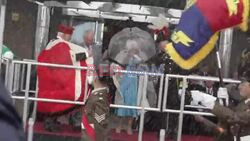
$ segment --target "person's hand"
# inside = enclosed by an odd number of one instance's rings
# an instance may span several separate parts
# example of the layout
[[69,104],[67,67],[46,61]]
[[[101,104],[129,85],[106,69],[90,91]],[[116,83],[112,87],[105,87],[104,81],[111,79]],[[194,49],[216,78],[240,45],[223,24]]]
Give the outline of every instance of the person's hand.
[[169,27],[168,20],[167,22],[166,17],[163,16],[165,15],[159,14],[159,16],[151,21],[151,25],[148,25],[148,28],[154,30],[154,31],[158,30],[159,31],[163,29],[164,29],[164,27],[168,28]]
[[90,86],[93,82],[95,78],[94,75],[95,77],[95,71],[94,70],[96,66],[94,66],[94,61],[93,57],[89,57],[86,59],[87,67],[88,67],[87,74],[87,81],[89,85],[90,83]]
[[92,57],[93,55],[93,51],[91,46],[87,51],[88,53],[88,57]]
[[191,105],[196,106],[200,106],[198,105],[204,106],[210,109],[213,109],[214,105],[215,105],[216,97],[213,96],[196,90],[192,91],[191,92],[192,98],[193,100],[191,101]]
[[165,41],[161,41],[159,44],[159,47],[161,51],[165,51],[165,48],[168,43],[169,43],[166,39]]
[[[220,104],[224,106],[228,106],[229,104],[229,97],[228,93],[227,88],[223,88],[221,87],[218,89],[217,96],[219,99]],[[227,105],[224,105],[225,104]]]

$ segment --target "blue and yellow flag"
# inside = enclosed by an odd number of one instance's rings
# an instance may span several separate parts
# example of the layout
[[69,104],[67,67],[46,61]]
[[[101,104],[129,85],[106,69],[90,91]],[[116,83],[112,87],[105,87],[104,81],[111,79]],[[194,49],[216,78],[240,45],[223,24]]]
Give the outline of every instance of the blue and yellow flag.
[[247,27],[249,8],[249,0],[196,0],[196,3],[186,10],[182,15],[180,21],[171,37],[172,42],[165,46],[165,50],[178,65],[184,69],[190,69],[197,65],[201,61],[212,51],[218,39],[218,32],[224,29],[232,27],[239,25],[243,31],[247,31]]

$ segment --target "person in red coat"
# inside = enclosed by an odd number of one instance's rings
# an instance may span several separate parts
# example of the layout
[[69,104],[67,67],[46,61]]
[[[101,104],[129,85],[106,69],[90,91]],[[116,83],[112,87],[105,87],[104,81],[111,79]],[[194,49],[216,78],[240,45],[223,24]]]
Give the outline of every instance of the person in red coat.
[[[37,66],[38,82],[38,97],[41,98],[62,100],[77,101],[83,101],[85,90],[85,82],[87,71],[78,69],[69,69],[57,67]],[[74,29],[72,27],[68,27],[64,25],[59,25],[57,39],[51,41],[43,51],[39,54],[38,58],[38,62],[45,63],[59,64],[66,65],[72,65],[78,67],[87,67],[87,60],[88,55],[87,50],[79,46],[69,42]],[[38,106],[37,108],[38,112],[49,116],[50,117],[52,116],[57,117],[74,109],[75,109],[76,105],[70,104],[59,103],[43,102],[38,102]],[[53,117],[53,120],[49,120],[47,125],[45,120],[45,127],[49,130],[55,130],[49,125],[56,123],[57,119]]]

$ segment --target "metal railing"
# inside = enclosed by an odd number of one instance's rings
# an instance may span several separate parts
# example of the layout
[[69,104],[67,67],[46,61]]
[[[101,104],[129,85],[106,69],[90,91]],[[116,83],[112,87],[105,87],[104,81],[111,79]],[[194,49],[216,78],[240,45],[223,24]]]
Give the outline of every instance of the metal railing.
[[[185,96],[186,90],[187,80],[192,80],[215,81],[219,82],[219,78],[211,77],[193,76],[189,76],[177,75],[167,74],[166,76],[165,83],[165,89],[163,103],[163,112],[172,113],[178,113],[179,115],[178,131],[177,134],[177,141],[181,141],[182,132],[183,120],[183,116],[184,114],[197,115],[209,116],[213,116],[213,114],[206,112],[199,112],[184,110],[185,104]],[[183,84],[181,96],[180,110],[167,109],[166,107],[167,103],[168,89],[168,83],[170,78],[181,78],[183,82]],[[224,79],[223,81],[227,83],[240,83],[240,81],[229,79]]]
[[[214,116],[210,113],[206,112],[202,112],[190,111],[184,110],[185,105],[184,100],[185,102],[185,95],[186,87],[183,87],[182,90],[180,108],[179,110],[166,108],[167,106],[167,101],[169,81],[170,78],[182,79],[184,83],[187,83],[187,80],[193,79],[194,80],[200,80],[207,81],[205,80],[214,81],[219,81],[219,78],[213,77],[188,76],[178,75],[174,75],[157,73],[153,73],[132,71],[118,70],[114,70],[114,72],[119,73],[126,73],[139,75],[143,76],[144,80],[142,84],[140,83],[139,85],[142,85],[142,94],[143,92],[142,100],[146,100],[148,77],[151,76],[155,76],[160,77],[160,85],[158,95],[158,102],[156,107],[145,107],[144,102],[139,106],[132,106],[111,104],[110,106],[113,108],[119,108],[136,109],[141,111],[140,113],[141,119],[140,117],[139,128],[138,141],[142,141],[143,130],[145,112],[150,111],[162,112],[171,113],[179,113],[179,120],[177,138],[178,141],[181,141],[183,121],[183,114],[197,115]],[[28,126],[28,141],[31,141],[34,133],[33,128],[34,122],[36,119],[36,105],[38,101],[45,102],[62,103],[69,104],[84,105],[85,101],[80,102],[80,101],[57,100],[53,99],[39,98],[37,97],[38,93],[37,84],[36,85],[36,90],[30,90],[30,78],[32,66],[41,66],[62,68],[69,69],[73,69],[88,70],[91,68],[83,67],[79,67],[67,65],[53,64],[45,63],[41,63],[33,61],[29,61],[9,60],[6,69],[7,74],[5,79],[5,83],[9,91],[13,94],[14,82],[14,77],[20,77],[15,75],[15,68],[14,70],[15,65],[21,65],[20,69],[21,68],[26,68],[26,70],[21,70],[19,74],[21,75],[20,87],[25,94],[24,96],[20,96],[10,95],[15,100],[19,99],[24,100],[23,116],[23,120],[24,128],[27,122],[28,101],[34,101],[35,103],[31,119],[29,119]],[[240,81],[229,79],[224,79],[224,82],[231,83],[240,83]],[[35,93],[35,96],[33,97],[30,96],[29,93]],[[25,80],[25,86],[23,90],[22,88]],[[87,94],[87,91],[85,91],[84,98]],[[163,95],[163,100],[161,99]]]

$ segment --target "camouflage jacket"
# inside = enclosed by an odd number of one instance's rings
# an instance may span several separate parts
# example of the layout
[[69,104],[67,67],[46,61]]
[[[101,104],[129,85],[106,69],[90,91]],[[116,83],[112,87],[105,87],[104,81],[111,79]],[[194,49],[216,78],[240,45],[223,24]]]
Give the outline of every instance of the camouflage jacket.
[[85,110],[85,114],[89,123],[94,125],[94,129],[96,134],[96,140],[99,141],[103,141],[105,138],[107,133],[107,129],[110,115],[109,101],[108,96],[108,88],[104,87],[105,88],[101,88],[93,90],[86,103]]
[[250,135],[250,99],[249,99],[239,103],[236,107],[231,109],[220,105],[221,104],[216,103],[212,112],[224,123],[223,127],[225,128],[225,133],[219,137],[218,138],[217,140],[222,141],[233,141],[233,136],[236,136],[237,134],[240,136],[245,136]]

